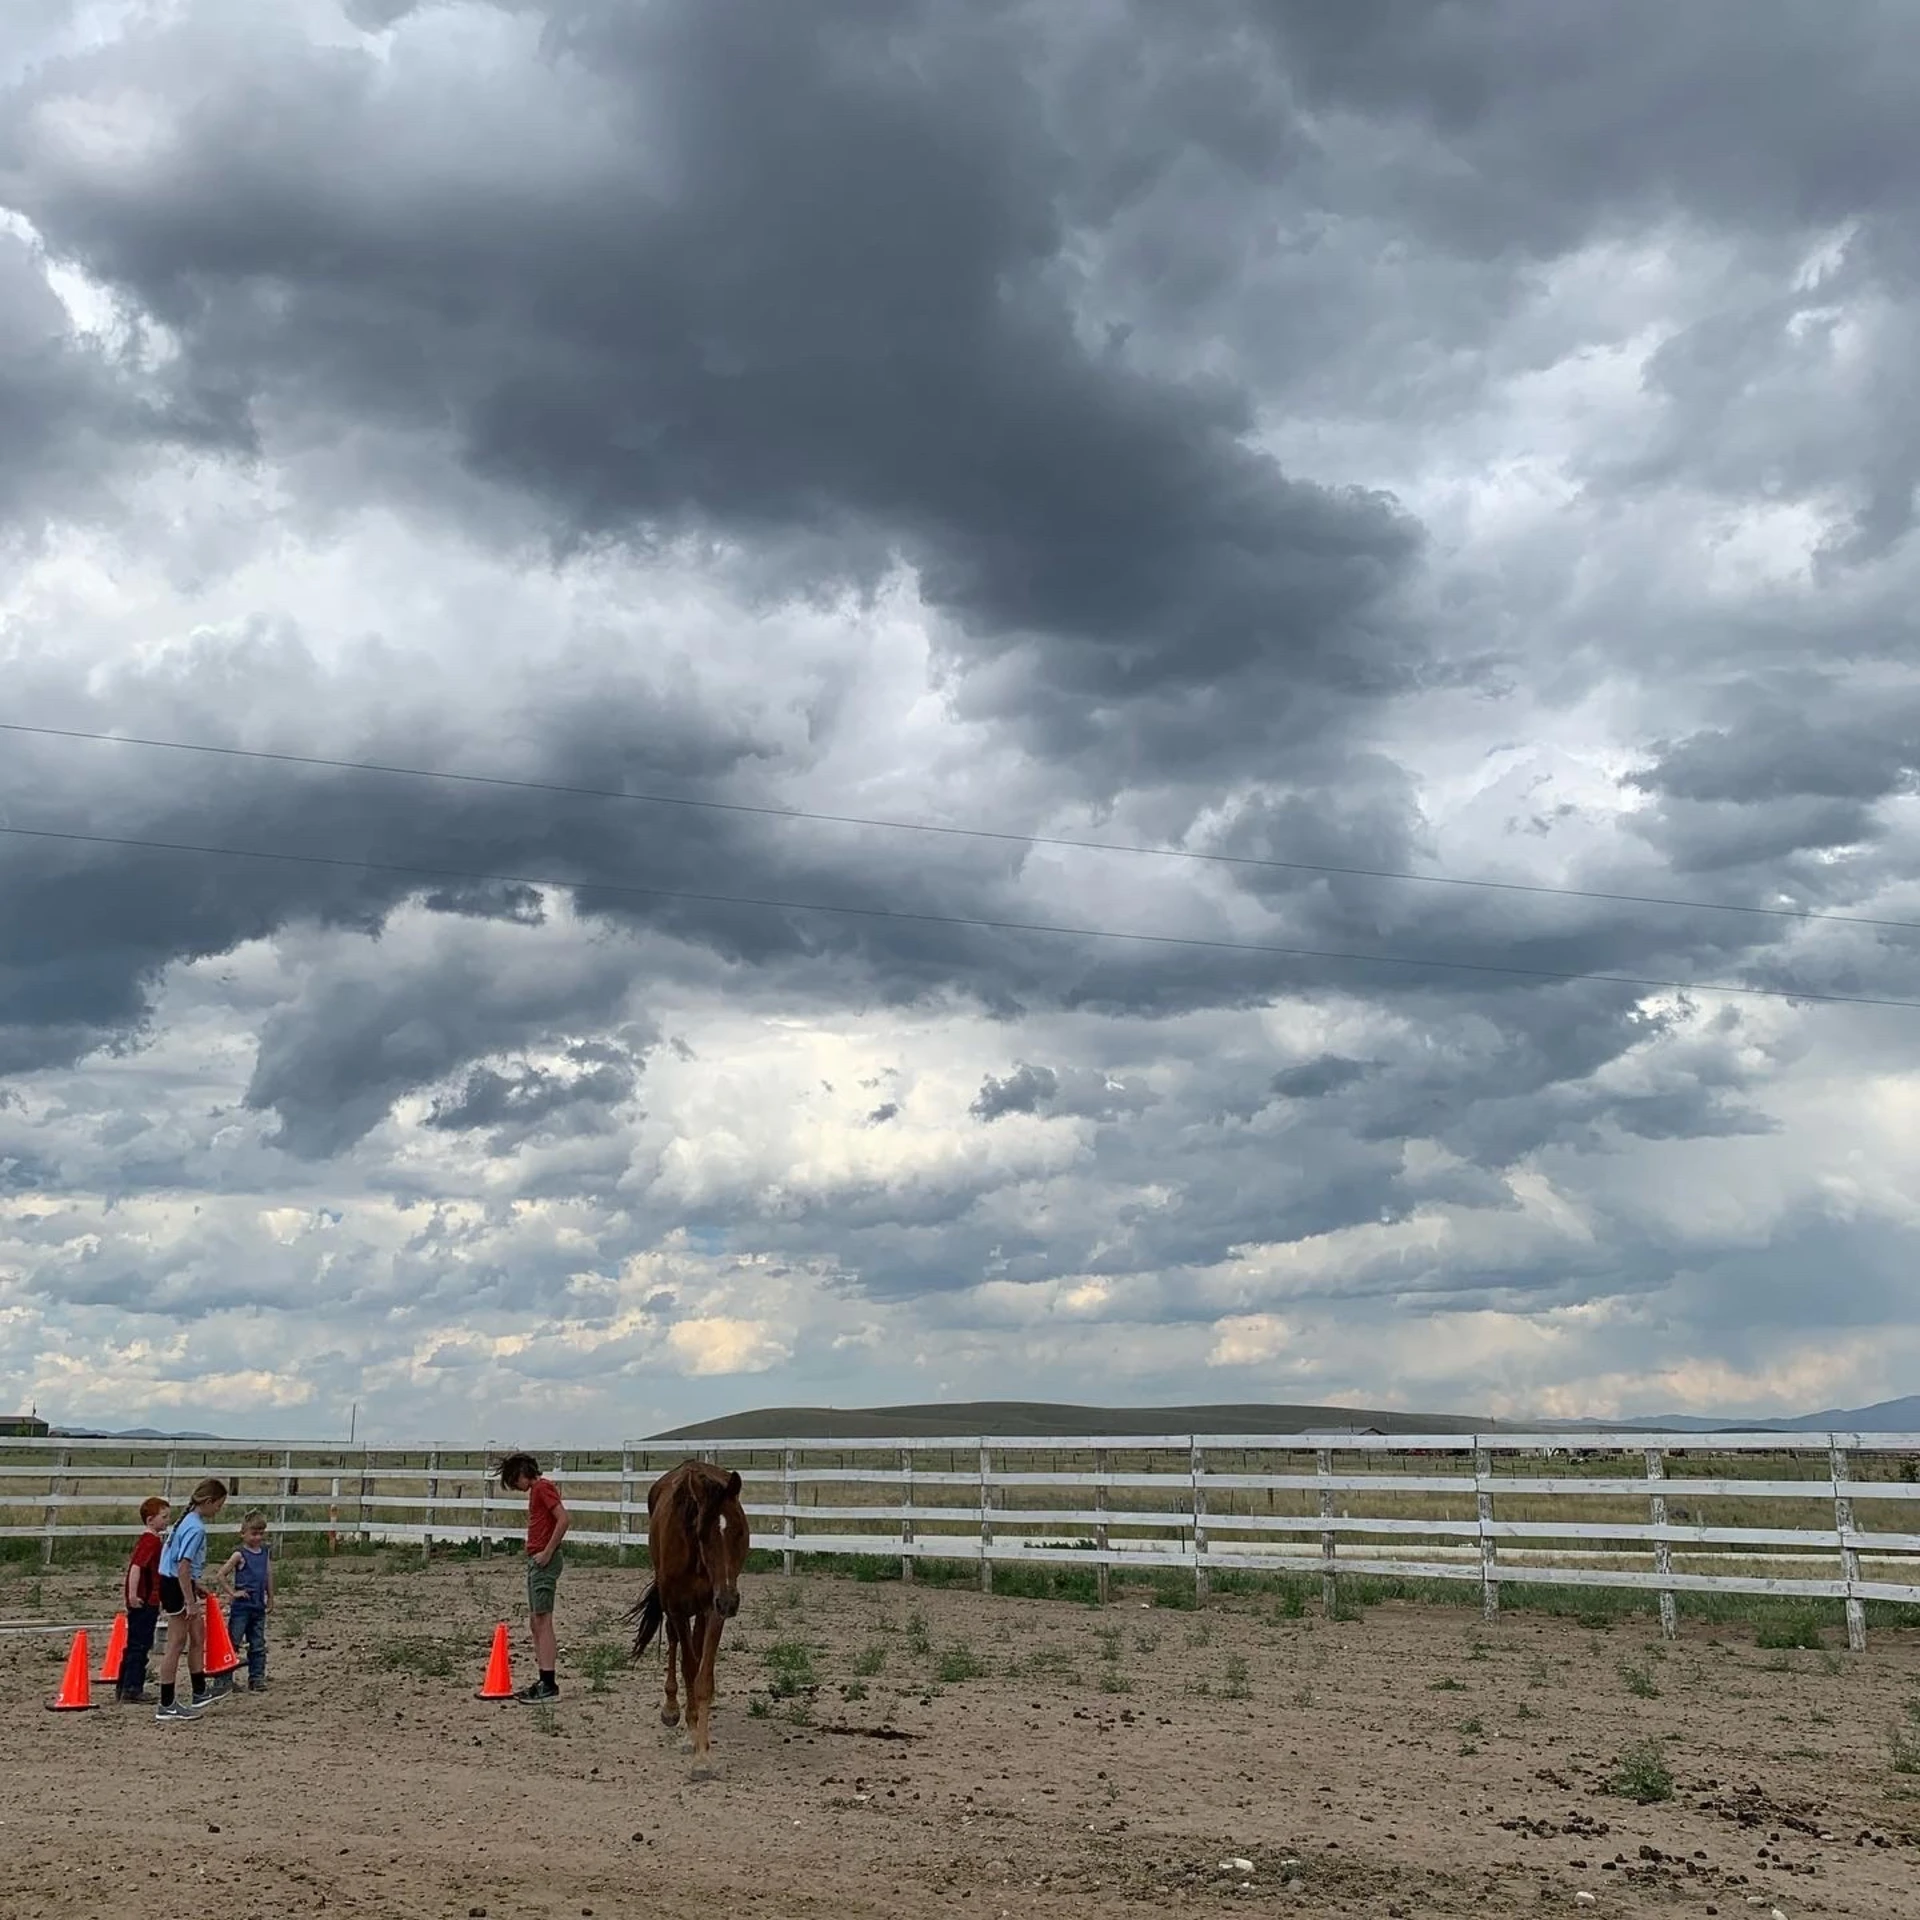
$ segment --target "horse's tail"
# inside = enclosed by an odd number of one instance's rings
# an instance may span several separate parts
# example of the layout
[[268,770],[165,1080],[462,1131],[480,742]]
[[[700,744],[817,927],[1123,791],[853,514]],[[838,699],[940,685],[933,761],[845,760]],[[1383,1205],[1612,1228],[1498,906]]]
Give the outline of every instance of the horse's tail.
[[639,1602],[624,1616],[629,1622],[637,1621],[638,1625],[630,1656],[637,1659],[656,1637],[663,1621],[663,1608],[656,1583],[649,1582]]

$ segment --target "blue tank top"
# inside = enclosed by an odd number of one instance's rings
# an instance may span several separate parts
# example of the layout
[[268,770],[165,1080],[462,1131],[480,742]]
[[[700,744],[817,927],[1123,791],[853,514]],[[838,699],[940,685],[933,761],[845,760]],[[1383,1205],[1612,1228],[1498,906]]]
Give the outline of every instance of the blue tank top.
[[264,1602],[267,1590],[270,1547],[250,1548],[243,1545],[238,1549],[240,1564],[233,1575],[237,1593],[257,1602]]

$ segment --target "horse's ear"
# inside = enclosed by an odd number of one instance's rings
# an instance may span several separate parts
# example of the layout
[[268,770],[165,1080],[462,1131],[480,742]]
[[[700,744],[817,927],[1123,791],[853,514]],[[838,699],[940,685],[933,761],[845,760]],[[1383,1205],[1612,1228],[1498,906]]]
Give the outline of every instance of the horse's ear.
[[726,1495],[730,1498],[738,1498],[742,1488],[742,1479],[738,1471],[731,1471],[728,1476],[726,1487]]

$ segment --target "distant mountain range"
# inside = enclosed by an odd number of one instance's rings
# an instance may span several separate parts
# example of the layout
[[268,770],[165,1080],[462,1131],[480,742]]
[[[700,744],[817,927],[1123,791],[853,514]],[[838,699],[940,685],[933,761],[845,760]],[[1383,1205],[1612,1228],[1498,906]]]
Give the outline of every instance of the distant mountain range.
[[[1853,1409],[1829,1409],[1803,1415],[1747,1418],[1668,1413],[1616,1419],[1494,1418],[1482,1415],[1263,1403],[1122,1407],[1016,1401],[924,1404],[861,1408],[785,1407],[754,1409],[670,1429],[652,1437],[664,1441],[972,1436],[1045,1437],[1166,1434],[1433,1433],[1524,1431],[1807,1432],[1920,1433],[1920,1394]],[[55,1426],[54,1437],[211,1442],[223,1437],[205,1432],[165,1432],[147,1427],[119,1430]]]
[[157,1440],[180,1441],[218,1441],[222,1436],[201,1432],[165,1432],[149,1428],[140,1428],[121,1430],[104,1430],[65,1426],[52,1426],[48,1437]]
[[1631,1424],[1636,1428],[1702,1432],[1735,1430],[1786,1432],[1851,1431],[1881,1433],[1920,1433],[1920,1395],[1909,1395],[1857,1409],[1830,1409],[1800,1416],[1733,1420],[1723,1417],[1708,1418],[1674,1414],[1638,1417]]

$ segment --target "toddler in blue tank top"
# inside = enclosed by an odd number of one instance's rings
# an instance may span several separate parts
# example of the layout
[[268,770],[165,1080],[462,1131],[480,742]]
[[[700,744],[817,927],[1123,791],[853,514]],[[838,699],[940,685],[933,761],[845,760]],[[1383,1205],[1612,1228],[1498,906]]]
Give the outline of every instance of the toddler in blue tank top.
[[241,1520],[241,1544],[219,1569],[219,1577],[230,1586],[233,1597],[229,1606],[228,1627],[236,1652],[245,1649],[249,1689],[257,1692],[266,1688],[266,1623],[272,1597],[271,1551],[267,1538],[268,1523],[266,1513],[255,1509]]

